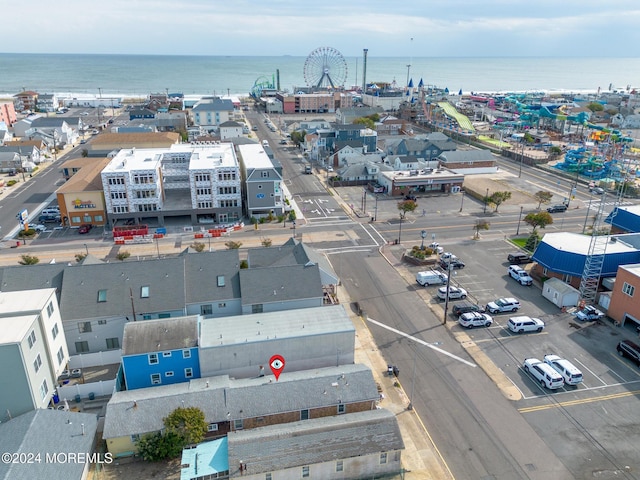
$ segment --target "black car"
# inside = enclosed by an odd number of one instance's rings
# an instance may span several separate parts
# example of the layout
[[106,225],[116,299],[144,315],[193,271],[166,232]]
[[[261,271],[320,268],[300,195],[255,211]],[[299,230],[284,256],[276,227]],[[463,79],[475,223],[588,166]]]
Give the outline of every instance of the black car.
[[624,356],[634,361],[636,365],[640,367],[640,346],[633,342],[628,340],[624,340],[619,342],[616,348],[620,356]]
[[459,316],[464,313],[475,312],[483,313],[485,309],[479,305],[468,301],[461,301],[455,303],[452,309],[454,315]]
[[532,261],[530,255],[520,252],[516,253],[512,253],[508,255],[508,262],[511,264],[522,264],[531,263]]
[[557,204],[559,205],[554,205],[548,208],[547,207],[547,212],[551,213],[555,213],[564,212],[567,210],[567,205],[565,204]]
[[411,195],[409,194],[404,196],[405,200],[408,200],[416,202],[417,201],[417,197],[415,195]]
[[440,263],[440,267],[445,270],[449,270],[449,267],[456,269],[455,268],[461,269],[465,267],[465,263],[461,260],[457,258],[450,258],[452,259],[441,260]]

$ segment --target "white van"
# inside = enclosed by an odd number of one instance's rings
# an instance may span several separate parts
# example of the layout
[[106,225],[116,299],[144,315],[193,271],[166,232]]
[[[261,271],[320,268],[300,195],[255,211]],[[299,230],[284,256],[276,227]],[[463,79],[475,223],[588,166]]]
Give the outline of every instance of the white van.
[[523,366],[524,370],[537,380],[544,387],[548,389],[557,389],[562,387],[564,383],[563,377],[554,369],[549,365],[535,358],[529,358],[524,360]]
[[416,282],[422,286],[435,285],[440,285],[446,283],[447,279],[447,275],[441,272],[433,270],[429,270],[416,273]]
[[549,365],[563,377],[565,383],[571,385],[576,385],[582,382],[583,378],[582,372],[569,361],[558,356],[558,355],[549,354],[544,357],[544,362]]

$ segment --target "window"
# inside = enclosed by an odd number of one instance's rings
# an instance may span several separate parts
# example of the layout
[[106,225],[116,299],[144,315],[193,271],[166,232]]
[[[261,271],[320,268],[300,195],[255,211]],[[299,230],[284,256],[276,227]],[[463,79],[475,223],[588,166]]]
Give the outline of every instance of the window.
[[172,371],[168,371],[164,373],[165,377],[172,377],[174,376],[174,372]]
[[300,420],[308,420],[309,418],[309,410],[307,409],[302,409],[300,413]]
[[380,455],[380,464],[386,464],[387,462],[387,454],[386,452],[382,452]]
[[36,342],[36,339],[35,332],[32,330],[29,335],[27,340],[28,340],[29,349],[30,347],[31,349]]
[[47,312],[48,318],[50,318],[54,310],[53,302],[50,302],[47,306]]
[[71,219],[71,223],[73,224],[77,224],[81,223],[80,217],[78,216],[72,216]]
[[184,371],[185,373],[185,378],[192,378],[193,376],[193,371],[191,367],[187,368],[186,367]]
[[141,292],[140,294],[141,298],[149,298],[150,291],[150,287],[148,286],[142,286],[141,288]]
[[41,358],[40,354],[38,354],[33,363],[36,374],[38,372],[42,364]]
[[265,480],[272,480],[272,473],[268,472],[265,475]]
[[336,472],[342,472],[344,468],[343,465],[343,460],[338,460],[336,463]]
[[201,315],[212,315],[212,306],[210,305],[201,305],[200,310],[201,308]]
[[191,358],[191,351],[189,350],[184,350],[182,351],[183,357],[183,359]]
[[98,320],[98,325],[105,325],[107,324],[107,320],[103,319],[102,320]]
[[150,375],[152,385],[157,385],[161,384],[161,377],[159,373],[155,373]]
[[310,467],[308,466],[303,466],[302,469],[302,476],[303,478],[307,478],[310,477],[310,471],[309,473]]
[[205,201],[203,202],[198,202],[197,204],[197,208],[202,209],[208,209],[213,208],[213,202],[209,201]]
[[243,428],[243,420],[241,419],[235,419],[234,422],[234,429],[237,430],[242,430]]
[[48,386],[45,378],[42,383],[40,388],[41,396],[42,400],[44,400],[48,392]]
[[337,411],[338,414],[344,414],[346,410],[345,405],[343,404],[338,404]]
[[261,177],[266,178],[270,177],[269,176],[269,171],[262,171],[261,173]]
[[57,324],[58,323],[55,323],[52,329],[52,336],[54,340],[55,340],[59,332],[59,328]]
[[83,217],[83,222],[86,223],[91,223],[92,221],[92,217],[90,215],[86,214]]
[[562,280],[565,283],[570,283],[572,278],[572,275],[568,274],[564,274]]
[[548,270],[545,266],[542,271],[543,275],[544,276],[548,276]]
[[103,222],[103,216],[101,215],[94,215],[94,219],[96,223],[99,223]]
[[627,295],[631,297],[633,297],[635,289],[635,287],[634,286],[629,284],[626,282],[625,281],[622,288],[622,292]]
[[400,460],[400,451],[396,451],[394,452],[393,461],[395,462],[399,462]]
[[164,351],[166,352],[162,352],[162,356],[165,357],[171,357],[171,355],[172,355],[170,351]]
[[75,342],[76,353],[84,353],[89,352],[88,341],[79,341]]
[[119,341],[118,337],[113,337],[111,338],[107,338],[106,341],[106,345],[107,349],[118,349],[119,347]]
[[107,290],[105,289],[103,290],[99,290],[98,293],[98,301],[99,303],[106,302],[107,300]]
[[158,354],[156,353],[150,353],[152,354],[148,354],[148,362],[150,365],[154,364],[158,364]]
[[207,430],[209,432],[213,432],[218,431],[218,424],[214,423],[210,423],[209,425],[208,423]]
[[92,331],[91,324],[91,322],[79,322],[78,325],[78,329],[79,333],[87,333]]
[[134,434],[130,436],[132,442],[134,443],[139,441],[140,439],[140,438],[139,434]]
[[63,349],[64,348],[60,347],[57,353],[58,366],[59,365],[61,365],[64,358],[64,354]]
[[263,313],[263,304],[255,304],[253,305],[252,306],[252,313]]
[[222,308],[226,308],[226,303],[224,302],[220,303],[218,303],[218,307],[219,309]]
[[225,277],[222,275],[218,275],[217,278],[217,286],[220,287],[224,287],[225,285]]

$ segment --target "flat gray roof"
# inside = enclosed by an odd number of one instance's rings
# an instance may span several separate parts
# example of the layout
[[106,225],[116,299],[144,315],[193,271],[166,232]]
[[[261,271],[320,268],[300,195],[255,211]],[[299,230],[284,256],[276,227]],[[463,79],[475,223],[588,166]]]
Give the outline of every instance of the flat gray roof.
[[136,322],[130,322],[125,325],[123,338],[122,355],[135,355],[156,352],[191,348],[198,345],[198,315],[193,316],[175,317],[167,319],[147,320]]
[[253,314],[216,318],[209,318],[201,320],[200,347],[205,348],[225,345],[242,344],[265,341],[276,338],[289,338],[304,337],[334,333],[356,331],[346,311],[342,305],[328,306]]

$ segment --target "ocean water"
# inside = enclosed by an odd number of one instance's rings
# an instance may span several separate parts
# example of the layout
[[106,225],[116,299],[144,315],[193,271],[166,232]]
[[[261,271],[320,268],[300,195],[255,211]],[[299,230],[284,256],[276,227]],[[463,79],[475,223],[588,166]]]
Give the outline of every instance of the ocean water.
[[[316,57],[279,56],[275,57],[229,56],[104,55],[57,54],[0,54],[0,96],[12,95],[24,89],[47,93],[119,94],[129,96],[144,96],[154,92],[181,92],[185,94],[247,94],[256,82],[273,82],[277,85],[278,75],[280,88],[292,92],[320,74]],[[421,79],[424,84],[448,89],[452,92],[540,91],[570,91],[574,92],[619,89],[640,86],[640,58],[448,58],[442,57],[428,58],[376,57],[369,55],[367,61],[366,82],[396,82],[399,87],[407,85],[407,79],[413,80],[415,87]],[[363,85],[363,57],[329,56],[331,68],[329,73],[335,78],[344,77],[344,85]]]

